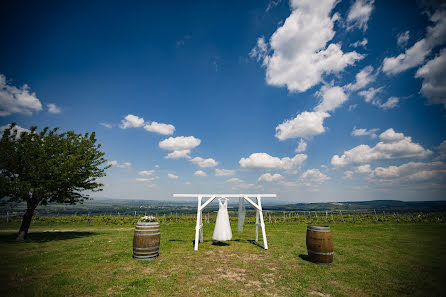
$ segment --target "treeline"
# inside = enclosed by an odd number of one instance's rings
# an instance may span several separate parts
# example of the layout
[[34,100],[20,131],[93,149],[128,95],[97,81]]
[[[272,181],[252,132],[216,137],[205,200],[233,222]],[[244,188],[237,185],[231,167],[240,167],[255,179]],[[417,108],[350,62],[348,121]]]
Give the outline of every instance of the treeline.
[[[296,213],[292,212],[280,214],[266,211],[264,215],[265,224],[367,224],[374,223],[378,224],[389,223],[401,224],[406,223],[429,224],[446,223],[446,212],[436,213],[408,213],[404,214],[398,213],[379,213],[355,214],[339,212],[327,212],[323,213],[309,212]],[[134,226],[140,218],[139,216],[112,216],[108,215],[94,216],[83,215],[81,216],[35,216],[33,219],[33,224],[45,225],[60,224],[113,225]],[[196,223],[196,219],[195,215],[165,215],[157,216],[158,221],[163,224],[182,223]],[[207,223],[214,224],[217,216],[213,213],[203,213],[203,223]],[[17,224],[21,222],[21,217],[17,216],[10,218],[5,218],[1,219],[2,224]],[[255,224],[255,216],[249,215],[245,218],[245,224]],[[234,213],[230,218],[231,223],[236,224],[238,219]]]

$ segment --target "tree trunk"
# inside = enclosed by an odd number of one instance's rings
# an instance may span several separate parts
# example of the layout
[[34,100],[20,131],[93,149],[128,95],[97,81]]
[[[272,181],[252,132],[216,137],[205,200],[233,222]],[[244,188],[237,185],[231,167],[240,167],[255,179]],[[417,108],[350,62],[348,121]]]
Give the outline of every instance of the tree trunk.
[[23,240],[27,239],[28,231],[29,228],[31,223],[34,212],[34,211],[37,206],[29,205],[28,205],[27,209],[23,217],[21,226],[19,230],[19,234],[18,235],[17,240]]

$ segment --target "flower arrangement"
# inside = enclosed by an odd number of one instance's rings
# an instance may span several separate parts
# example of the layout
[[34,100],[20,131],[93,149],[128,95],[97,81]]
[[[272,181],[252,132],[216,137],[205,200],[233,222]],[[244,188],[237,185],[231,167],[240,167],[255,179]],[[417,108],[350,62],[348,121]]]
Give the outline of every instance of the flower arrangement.
[[140,218],[139,221],[142,222],[157,222],[157,220],[155,216],[144,216]]

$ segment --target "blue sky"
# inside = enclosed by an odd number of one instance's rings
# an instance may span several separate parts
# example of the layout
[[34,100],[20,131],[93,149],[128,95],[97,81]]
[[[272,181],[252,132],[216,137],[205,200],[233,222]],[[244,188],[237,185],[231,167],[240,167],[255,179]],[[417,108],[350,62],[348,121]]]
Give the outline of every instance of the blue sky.
[[0,31],[3,41],[0,50],[0,127],[15,121],[21,128],[49,126],[79,132],[95,131],[110,164],[103,191],[95,197],[170,200],[173,193],[225,192],[234,193],[277,193],[280,200],[299,202],[344,201],[379,199],[428,200],[444,199],[446,192],[446,7],[433,1],[275,1],[218,1],[153,3],[92,1],[71,3],[11,1],[0,6]]

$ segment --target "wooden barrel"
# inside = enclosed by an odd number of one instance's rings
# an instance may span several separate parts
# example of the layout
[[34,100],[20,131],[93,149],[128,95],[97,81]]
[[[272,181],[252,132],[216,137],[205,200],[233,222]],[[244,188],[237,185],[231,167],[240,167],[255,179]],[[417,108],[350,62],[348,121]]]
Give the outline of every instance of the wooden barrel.
[[159,253],[160,239],[160,222],[137,222],[135,229],[133,243],[133,258],[140,260],[151,260],[157,257]]
[[307,228],[306,242],[309,259],[311,261],[318,264],[328,264],[332,263],[333,259],[333,244],[331,232],[329,226],[313,225],[308,225]]

